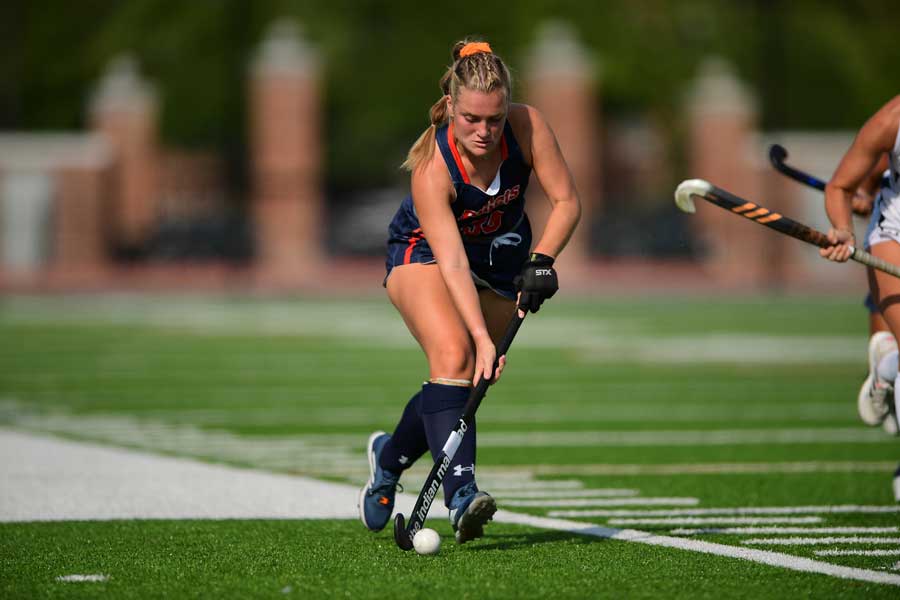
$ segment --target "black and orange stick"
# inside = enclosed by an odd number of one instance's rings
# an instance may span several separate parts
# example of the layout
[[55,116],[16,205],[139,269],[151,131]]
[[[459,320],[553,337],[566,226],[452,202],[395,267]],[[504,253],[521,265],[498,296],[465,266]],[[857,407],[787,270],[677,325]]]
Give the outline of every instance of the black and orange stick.
[[[823,248],[833,245],[824,233],[749,201],[743,199],[704,180],[698,179],[690,179],[682,182],[677,188],[675,194],[676,205],[684,212],[694,213],[696,209],[692,198],[696,196],[732,212],[802,241]],[[850,259],[900,278],[900,267],[873,256],[860,249],[853,247]]]

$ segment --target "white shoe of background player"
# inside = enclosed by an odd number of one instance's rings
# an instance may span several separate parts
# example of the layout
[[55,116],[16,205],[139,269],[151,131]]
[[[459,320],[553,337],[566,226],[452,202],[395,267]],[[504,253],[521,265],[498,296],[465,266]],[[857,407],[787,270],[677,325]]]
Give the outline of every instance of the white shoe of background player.
[[884,421],[889,412],[889,402],[892,402],[893,388],[892,382],[881,380],[877,374],[878,365],[882,358],[888,354],[897,350],[897,343],[893,335],[888,332],[880,331],[871,336],[868,346],[868,355],[869,373],[860,390],[858,397],[858,409],[859,415],[863,422],[871,426],[879,425]]

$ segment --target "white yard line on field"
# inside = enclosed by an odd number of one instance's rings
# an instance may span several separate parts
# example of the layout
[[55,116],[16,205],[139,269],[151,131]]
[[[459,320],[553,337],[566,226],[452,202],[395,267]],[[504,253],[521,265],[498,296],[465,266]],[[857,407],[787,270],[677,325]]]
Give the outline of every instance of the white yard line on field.
[[498,490],[495,486],[491,486],[491,494],[496,497],[523,499],[554,498],[552,499],[569,498],[612,497],[624,497],[637,496],[640,492],[635,489],[605,488],[598,488],[575,490],[560,489],[540,490],[532,490],[532,484],[528,485],[516,490],[502,489]]
[[676,535],[721,534],[729,535],[768,534],[862,534],[897,533],[900,528],[888,526],[884,527],[854,527],[850,526],[844,527],[779,527],[743,527],[721,528],[685,529],[674,529],[669,533]]
[[511,506],[526,507],[595,506],[657,506],[662,505],[691,506],[699,503],[699,499],[692,497],[637,497],[633,498],[613,498],[591,499],[558,499],[536,500],[505,500],[504,504]]
[[[729,462],[686,464],[576,464],[569,465],[561,464],[519,467],[520,471],[534,476],[567,474],[588,476],[597,475],[658,475],[662,476],[677,475],[765,474],[779,473],[880,472],[890,471],[896,468],[896,461],[814,461],[745,463]],[[506,467],[507,471],[516,467]]]
[[42,437],[0,428],[0,504],[0,522],[74,520],[142,519],[315,518],[357,518],[357,490],[351,486],[292,476],[143,453],[131,450]]
[[479,445],[485,447],[598,447],[702,446],[767,445],[773,444],[786,445],[838,443],[864,443],[887,444],[894,443],[893,439],[876,430],[857,427],[837,428],[734,429],[697,430],[605,431],[571,431],[495,432],[479,434]]
[[741,559],[788,569],[822,574],[841,578],[900,586],[900,575],[871,570],[848,567],[777,552],[752,549],[691,539],[660,535],[637,530],[608,528],[587,523],[498,511],[494,520],[509,523],[515,523],[535,527],[657,546],[673,548]]
[[584,483],[579,480],[541,480],[537,481],[532,479],[524,478],[518,475],[506,476],[502,476],[498,474],[491,477],[492,482],[490,488],[493,495],[500,495],[505,493],[511,495],[517,492],[528,490],[532,491],[537,490],[557,490],[561,493],[568,493],[573,490],[579,490],[584,488]]
[[[319,481],[314,479],[261,472],[56,439],[0,428],[0,483],[0,521],[95,520],[148,518],[295,518],[357,518],[356,506],[358,487]],[[497,511],[495,521],[736,558],[784,568],[850,579],[900,586],[900,574],[853,568],[779,553],[682,538],[503,511]],[[397,510],[408,514],[415,500],[413,494],[398,494]]]
[[678,509],[630,510],[624,509],[566,510],[550,511],[549,515],[555,517],[671,517],[717,515],[776,515],[799,514],[876,514],[900,512],[900,505],[893,506],[885,505],[835,505],[833,506],[796,506],[697,508]]
[[840,536],[838,537],[815,537],[805,538],[801,537],[779,538],[753,538],[741,541],[742,544],[751,545],[812,545],[835,544],[900,544],[900,537],[873,537],[851,536]]
[[820,550],[813,551],[818,556],[900,556],[900,548],[895,549],[856,550],[842,550],[838,549]]
[[606,522],[611,525],[621,526],[648,525],[736,525],[785,524],[811,524],[820,523],[824,520],[818,516],[800,517],[733,517],[724,516],[720,517],[692,517],[658,518],[611,518]]

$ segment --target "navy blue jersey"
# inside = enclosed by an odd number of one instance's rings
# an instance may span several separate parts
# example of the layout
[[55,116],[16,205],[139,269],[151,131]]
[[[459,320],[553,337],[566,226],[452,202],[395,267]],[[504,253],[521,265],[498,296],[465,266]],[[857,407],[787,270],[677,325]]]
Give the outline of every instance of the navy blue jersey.
[[[532,169],[525,161],[507,120],[500,143],[502,161],[496,178],[486,191],[472,184],[459,155],[453,136],[452,123],[436,129],[436,141],[449,172],[457,196],[451,205],[476,284],[482,287],[489,287],[509,298],[515,297],[512,280],[519,272],[528,255],[531,244],[530,226],[524,211],[526,190]],[[394,266],[412,263],[433,263],[435,259],[420,226],[411,194],[403,200],[390,224],[386,265],[388,276]]]

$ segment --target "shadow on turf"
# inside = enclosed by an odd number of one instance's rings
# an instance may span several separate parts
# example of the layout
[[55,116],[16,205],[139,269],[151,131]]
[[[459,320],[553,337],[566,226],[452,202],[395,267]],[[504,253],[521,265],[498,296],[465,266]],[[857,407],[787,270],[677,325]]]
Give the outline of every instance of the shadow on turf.
[[561,542],[594,543],[601,540],[581,535],[564,532],[542,532],[531,534],[510,534],[488,535],[480,543],[476,541],[466,545],[466,549],[471,551],[504,550],[519,547],[528,547],[545,543]]

